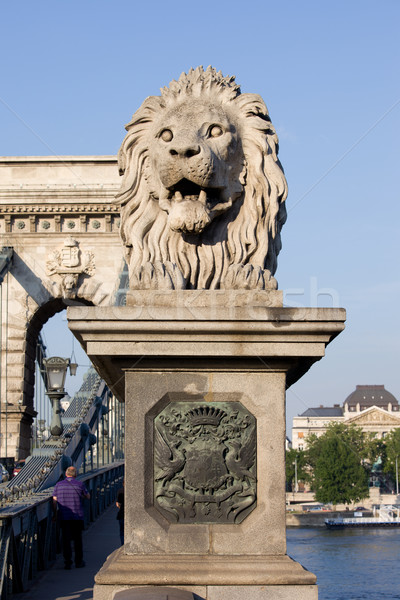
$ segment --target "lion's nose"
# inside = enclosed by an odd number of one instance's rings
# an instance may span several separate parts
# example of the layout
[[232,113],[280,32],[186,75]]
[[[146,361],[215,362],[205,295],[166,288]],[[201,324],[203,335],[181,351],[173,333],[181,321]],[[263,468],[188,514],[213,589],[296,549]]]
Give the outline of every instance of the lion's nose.
[[175,144],[172,149],[171,147],[169,151],[172,156],[176,156],[180,158],[190,158],[199,154],[200,154],[201,150],[200,145],[196,144],[190,145],[185,144],[181,145]]

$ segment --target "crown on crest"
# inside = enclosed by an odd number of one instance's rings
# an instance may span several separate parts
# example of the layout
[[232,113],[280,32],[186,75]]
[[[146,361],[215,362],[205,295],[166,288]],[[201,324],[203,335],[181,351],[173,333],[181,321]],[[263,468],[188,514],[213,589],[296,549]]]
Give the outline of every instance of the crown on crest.
[[220,409],[213,406],[200,406],[187,412],[186,415],[191,423],[194,425],[203,425],[208,424],[218,426],[223,417],[226,416],[226,412]]

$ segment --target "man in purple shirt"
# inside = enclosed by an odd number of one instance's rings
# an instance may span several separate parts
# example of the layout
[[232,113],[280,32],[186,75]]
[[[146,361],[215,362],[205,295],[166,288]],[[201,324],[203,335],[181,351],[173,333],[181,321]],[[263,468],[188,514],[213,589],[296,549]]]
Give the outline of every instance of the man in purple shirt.
[[75,467],[71,466],[66,469],[66,478],[58,482],[54,488],[53,502],[55,509],[58,505],[60,523],[62,532],[63,548],[63,553],[65,564],[65,569],[71,569],[72,561],[72,556],[71,541],[74,541],[75,561],[76,568],[84,567],[82,541],[82,533],[84,522],[83,500],[91,498],[88,490],[82,482],[76,479],[77,472]]

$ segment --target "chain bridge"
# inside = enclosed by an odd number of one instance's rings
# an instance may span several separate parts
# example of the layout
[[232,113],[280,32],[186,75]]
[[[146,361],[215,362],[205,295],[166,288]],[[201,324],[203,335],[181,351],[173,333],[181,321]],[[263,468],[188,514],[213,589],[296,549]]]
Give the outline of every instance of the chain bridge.
[[11,469],[15,461],[26,459],[25,466],[7,483],[0,484],[0,599],[29,588],[37,573],[54,563],[59,546],[57,525],[52,521],[52,488],[70,464],[77,467],[92,495],[85,508],[86,525],[98,517],[115,500],[117,488],[121,487],[124,467],[124,405],[121,398],[115,398],[92,366],[86,374],[80,390],[76,393],[62,417],[63,431],[59,436],[40,434],[38,397],[49,390],[44,366],[47,356],[40,332],[47,320],[70,305],[114,306],[123,304],[127,275],[119,234],[119,216],[113,202],[119,181],[116,157],[110,156],[83,157],[0,157],[0,461]]

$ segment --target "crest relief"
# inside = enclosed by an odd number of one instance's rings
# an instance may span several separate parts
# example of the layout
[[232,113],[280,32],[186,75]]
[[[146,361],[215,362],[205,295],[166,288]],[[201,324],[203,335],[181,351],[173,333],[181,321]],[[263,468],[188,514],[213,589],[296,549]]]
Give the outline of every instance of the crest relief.
[[239,402],[206,402],[180,401],[169,403],[153,420],[154,441],[153,454],[153,505],[169,521],[175,523],[240,523],[256,507],[257,489],[256,464],[256,418]]
[[68,298],[72,298],[76,297],[79,277],[82,275],[92,276],[95,271],[95,262],[93,252],[87,251],[83,253],[79,247],[79,242],[70,236],[65,239],[62,249],[53,251],[46,263],[47,273],[50,276],[56,275],[61,284],[61,289],[63,297]]

